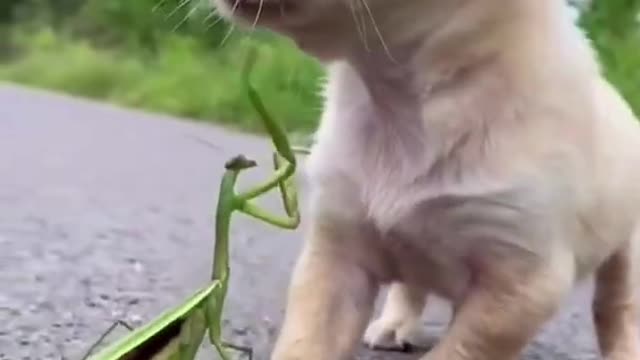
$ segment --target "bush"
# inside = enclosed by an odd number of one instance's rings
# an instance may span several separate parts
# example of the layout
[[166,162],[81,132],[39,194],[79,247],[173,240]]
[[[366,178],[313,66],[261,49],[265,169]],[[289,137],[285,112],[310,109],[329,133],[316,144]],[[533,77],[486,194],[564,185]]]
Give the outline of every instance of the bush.
[[260,62],[255,67],[252,80],[269,106],[269,110],[289,131],[309,131],[315,127],[320,109],[318,86],[322,71],[316,62],[302,55],[287,42],[276,38],[257,40],[245,37],[235,39],[220,49],[210,49],[196,39],[175,34],[168,34],[158,43],[159,51],[154,55],[141,51],[132,53],[117,49],[96,48],[90,41],[75,39],[48,28],[44,28],[36,32],[13,32],[13,42],[21,45],[20,51],[25,54],[20,61],[12,62],[0,69],[0,78],[98,99],[106,99],[116,103],[208,121],[220,122],[252,131],[259,131],[261,123],[248,101],[241,75],[241,63],[249,48],[257,48],[260,55]]
[[640,10],[640,0],[613,0],[601,1],[597,0],[592,2],[591,8],[581,17],[581,25],[586,28],[593,43],[599,54],[607,78],[620,90],[622,94],[631,105],[636,114],[640,116],[640,31],[638,17]]

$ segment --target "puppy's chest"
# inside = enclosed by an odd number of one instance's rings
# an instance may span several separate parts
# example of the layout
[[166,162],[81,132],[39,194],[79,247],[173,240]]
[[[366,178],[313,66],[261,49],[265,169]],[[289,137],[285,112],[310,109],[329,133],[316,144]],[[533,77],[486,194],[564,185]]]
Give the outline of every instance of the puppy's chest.
[[[469,283],[470,273],[465,254],[469,251],[453,235],[459,231],[466,215],[456,211],[454,201],[441,200],[446,193],[455,193],[454,185],[445,183],[444,179],[438,180],[430,179],[425,164],[430,162],[423,154],[411,153],[407,142],[394,146],[394,151],[375,151],[371,148],[355,149],[355,142],[344,145],[330,147],[334,155],[326,157],[333,159],[333,166],[323,168],[323,181],[318,183],[323,195],[319,200],[319,206],[334,209],[342,219],[351,219],[355,222],[363,223],[379,236],[359,240],[364,248],[378,248],[376,257],[383,261],[372,261],[371,265],[382,279],[388,281],[396,279],[425,284],[442,295],[452,299],[462,295]],[[340,148],[346,149],[344,153],[337,154]],[[376,138],[370,134],[369,139]]]
[[347,128],[338,136],[333,137],[332,144],[318,150],[324,152],[327,158],[333,158],[333,164],[321,166],[319,170],[338,187],[348,189],[348,192],[357,196],[354,211],[361,212],[362,216],[384,227],[398,214],[407,211],[412,205],[418,193],[426,191],[431,185],[423,178],[427,172],[427,164],[432,162],[425,151],[421,128],[406,126],[393,126],[375,121],[364,122],[357,127]]
[[464,146],[455,147],[462,135],[454,134],[450,138],[440,129],[425,130],[419,117],[382,118],[377,114],[363,110],[351,116],[349,123],[342,123],[321,135],[310,162],[310,175],[320,187],[326,187],[324,192],[330,194],[327,198],[352,212],[351,216],[369,221],[383,232],[399,225],[405,219],[413,217],[426,217],[433,211],[432,200],[448,196],[466,197],[490,192],[498,187],[479,170],[480,166],[474,159],[477,153],[471,138],[467,137]]
[[[536,197],[534,193],[525,191],[497,178],[477,161],[473,138],[467,138],[464,146],[454,147],[448,145],[439,134],[432,136],[423,129],[419,121],[391,122],[370,117],[347,123],[321,133],[309,164],[309,174],[318,194],[314,205],[338,214],[340,218],[370,225],[380,236],[376,241],[386,264],[381,272],[385,276],[429,284],[448,296],[458,296],[468,285],[472,270],[470,264],[478,258],[482,261],[493,257],[506,248],[523,248],[530,245],[519,242],[523,234],[531,231],[537,221],[523,211],[528,201],[527,194]],[[492,241],[477,241],[489,237]]]

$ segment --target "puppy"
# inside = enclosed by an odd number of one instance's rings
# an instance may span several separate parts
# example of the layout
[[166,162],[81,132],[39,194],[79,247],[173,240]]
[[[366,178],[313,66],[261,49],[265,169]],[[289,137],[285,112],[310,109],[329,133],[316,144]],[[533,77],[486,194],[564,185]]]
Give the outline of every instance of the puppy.
[[421,314],[425,293],[437,295],[454,303],[455,315],[445,335],[422,360],[514,360],[552,314],[577,282],[595,273],[596,285],[593,310],[600,350],[605,360],[638,360],[640,356],[635,295],[640,212],[640,128],[627,104],[602,75],[590,44],[573,22],[561,0],[216,0],[219,12],[238,23],[261,26],[289,37],[304,51],[327,64],[326,105],[307,169],[312,186],[306,241],[292,276],[284,323],[272,356],[273,360],[351,360],[370,318],[375,298],[382,284],[394,283],[384,315],[369,331],[369,341],[391,333],[402,343]]

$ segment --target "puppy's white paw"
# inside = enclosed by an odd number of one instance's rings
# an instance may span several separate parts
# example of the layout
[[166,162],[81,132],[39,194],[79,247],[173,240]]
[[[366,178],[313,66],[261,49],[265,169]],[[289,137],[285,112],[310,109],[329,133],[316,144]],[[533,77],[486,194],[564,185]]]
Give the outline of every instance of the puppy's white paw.
[[400,320],[396,319],[392,320],[381,317],[370,324],[367,329],[364,336],[364,341],[367,346],[375,350],[394,351],[411,352],[415,349],[428,347],[425,333],[421,327],[419,319],[406,319]]

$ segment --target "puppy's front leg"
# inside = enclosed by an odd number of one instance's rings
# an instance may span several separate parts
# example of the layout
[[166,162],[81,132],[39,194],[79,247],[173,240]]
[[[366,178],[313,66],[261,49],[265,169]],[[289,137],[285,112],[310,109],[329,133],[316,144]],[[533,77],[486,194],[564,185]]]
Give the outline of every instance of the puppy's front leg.
[[358,241],[352,237],[360,235],[351,231],[344,231],[329,225],[313,225],[300,258],[297,262],[288,295],[288,300],[283,327],[272,356],[272,360],[347,360],[353,358],[356,347],[360,340],[367,322],[371,316],[378,287],[371,275],[358,263]]
[[462,302],[448,331],[438,344],[422,360],[516,360],[525,346],[534,336],[542,325],[554,314],[562,300],[571,288],[573,274],[571,262],[567,261],[561,266],[554,266],[545,262],[536,265],[510,264],[501,264],[488,271],[483,272],[472,286],[466,299]]

